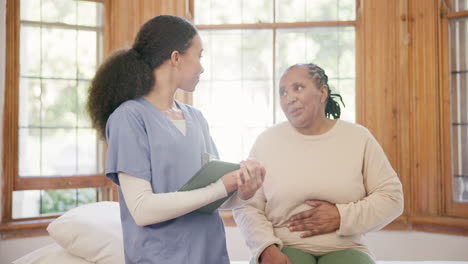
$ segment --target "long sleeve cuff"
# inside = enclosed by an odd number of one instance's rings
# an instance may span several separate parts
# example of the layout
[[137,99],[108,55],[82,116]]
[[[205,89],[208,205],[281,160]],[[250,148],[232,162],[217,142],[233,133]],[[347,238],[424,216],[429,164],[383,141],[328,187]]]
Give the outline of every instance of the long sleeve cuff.
[[259,259],[264,250],[271,245],[272,245],[276,244],[279,248],[281,250],[283,246],[282,241],[278,239],[276,240],[274,240],[268,241],[262,244],[256,251],[254,256],[255,262],[256,264],[260,264]]

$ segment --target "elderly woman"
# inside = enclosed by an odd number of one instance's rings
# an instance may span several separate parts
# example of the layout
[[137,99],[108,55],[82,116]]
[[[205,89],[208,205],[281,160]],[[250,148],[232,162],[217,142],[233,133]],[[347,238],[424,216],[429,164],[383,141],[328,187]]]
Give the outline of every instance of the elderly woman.
[[[365,127],[338,119],[340,115],[340,108],[337,102],[333,100],[328,83],[328,78],[323,69],[313,64],[300,64],[289,67],[281,78],[279,92],[281,106],[288,120],[264,131],[257,139],[251,151],[250,157],[256,159],[265,166],[267,173],[263,186],[247,204],[241,208],[234,210],[234,217],[254,257],[252,263],[271,264],[275,263],[326,264],[337,263],[358,264],[375,263],[371,253],[362,238],[365,233],[382,228],[402,213],[403,207],[402,185],[378,142]],[[329,119],[331,115],[335,120]]]

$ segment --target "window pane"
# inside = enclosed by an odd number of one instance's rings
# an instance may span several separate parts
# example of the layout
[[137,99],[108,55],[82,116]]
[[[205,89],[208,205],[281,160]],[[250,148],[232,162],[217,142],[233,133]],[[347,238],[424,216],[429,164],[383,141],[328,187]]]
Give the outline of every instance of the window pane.
[[272,80],[244,80],[242,84],[242,92],[240,100],[242,100],[241,107],[237,107],[240,113],[242,121],[241,125],[245,127],[255,127],[257,126],[266,127],[273,124],[273,116],[272,112],[273,108],[273,96],[272,92],[273,82]]
[[81,81],[78,83],[77,92],[77,116],[78,114],[77,126],[81,128],[91,128],[91,123],[89,115],[86,110],[86,104],[90,82],[86,81]]
[[256,1],[248,0],[242,0],[242,23],[252,24],[255,23],[273,23],[273,0],[254,0]]
[[42,126],[46,126],[75,127],[77,124],[77,92],[76,81],[43,79],[42,82]]
[[256,128],[258,133],[268,126],[272,124],[272,97],[271,92],[272,80],[267,81],[214,81],[212,82],[204,81],[199,84],[194,99],[194,105],[202,111],[210,124],[210,131],[217,146],[222,159],[238,163],[241,159],[245,159],[251,146],[251,138],[246,138],[252,136],[249,128]]
[[244,30],[242,33],[242,78],[252,80],[270,80],[273,76],[273,68],[272,64],[273,54],[273,34],[271,30]]
[[271,30],[201,30],[201,35],[204,47],[204,58],[201,60],[205,71],[202,75],[202,80],[229,80],[252,79],[259,79],[266,80],[272,78],[272,57],[273,35]]
[[35,217],[39,216],[40,206],[40,197],[41,195],[40,190],[30,190],[26,191],[13,191],[12,208],[12,218],[14,219],[31,217]]
[[78,5],[77,10],[78,11],[77,16],[78,19],[77,24],[87,26],[98,27],[102,26],[102,19],[103,17],[101,15],[103,11],[103,7],[102,3],[98,3],[89,1],[78,1]]
[[76,56],[77,52],[77,35],[76,30],[68,30],[57,28],[46,28],[42,30],[42,75],[46,77],[76,78],[77,68]]
[[210,24],[238,24],[242,23],[242,10],[241,1],[239,0],[223,1],[211,0],[210,9],[211,9]]
[[454,11],[461,11],[468,10],[468,0],[453,0],[453,7]]
[[41,176],[71,176],[77,174],[77,136],[76,129],[54,129],[42,129],[42,146],[41,150],[42,156],[42,171]]
[[41,199],[40,214],[43,215],[52,214],[56,214],[67,211],[77,206],[77,189],[60,189],[58,190],[45,190],[41,191]]
[[83,188],[81,189],[77,189],[78,193],[78,206],[81,205],[96,202],[97,200],[97,192],[96,188]]
[[242,38],[242,32],[239,30],[214,30],[212,31],[202,31],[203,42],[216,43],[209,46],[210,50],[205,50],[203,55],[211,59],[207,62],[210,71],[202,77],[214,80],[241,80],[242,62],[241,52]]
[[333,97],[335,101],[339,103],[341,110],[341,115],[340,119],[342,119],[351,122],[356,122],[356,98],[355,79],[348,78],[332,80],[329,82],[332,93],[336,93],[340,94],[343,100],[344,106],[341,101],[338,97]]
[[92,129],[78,129],[77,148],[78,148],[77,159],[78,163],[77,174],[80,175],[85,175],[96,174],[100,172],[98,166],[98,142],[97,137],[96,130]]
[[301,0],[276,0],[276,6],[277,14],[276,18],[277,22],[302,22],[307,21],[306,16],[307,18],[307,12],[306,3],[313,1]]
[[273,115],[272,80],[260,81],[246,81],[224,81],[202,82],[197,86],[196,95],[194,98],[194,105],[201,110],[211,125],[216,126],[236,127],[261,126],[267,126],[273,124]]
[[272,65],[273,55],[273,30],[202,30],[201,34],[205,48],[204,57],[202,61],[205,71],[195,93],[194,100],[194,105],[202,110],[205,116],[209,120],[213,137],[218,147],[222,159],[237,162],[247,157],[253,139],[249,138],[253,132],[258,133],[273,123],[273,69]]
[[221,160],[232,162],[239,162],[246,157],[242,150],[242,133],[245,128],[225,126],[216,126],[210,123],[210,133],[218,149]]
[[20,16],[21,20],[38,21],[40,21],[40,1],[38,0],[21,0],[20,5],[21,5],[20,12]]
[[280,104],[280,97],[278,94],[278,88],[279,80],[277,80],[275,86],[274,94],[275,93],[276,93],[275,100],[275,122],[277,124],[282,122],[287,121],[287,120],[286,116],[285,116]]
[[239,112],[241,110],[239,106],[243,104],[242,97],[242,82],[240,81],[211,81],[211,89],[210,93],[212,94],[211,98],[213,99],[207,106],[202,107],[205,117],[209,120],[211,125],[229,125],[236,126],[239,122],[243,122]]
[[32,129],[20,128],[19,131],[19,173],[20,177],[31,176],[41,176],[41,129],[36,128]]
[[200,80],[208,80],[212,79],[212,71],[211,73],[212,60],[213,56],[211,56],[212,52],[212,46],[216,46],[217,44],[212,42],[211,34],[213,32],[209,30],[200,30],[199,32],[203,47],[203,50],[201,59],[201,63],[204,69],[204,73],[200,75]]
[[40,116],[41,110],[41,83],[40,79],[34,78],[20,78],[20,95],[19,122],[19,126],[23,127],[30,126],[40,126],[41,124]]
[[94,76],[99,58],[100,53],[98,53],[98,39],[99,33],[92,31],[83,31],[78,31],[77,46],[77,52],[78,74],[78,78],[90,79]]
[[12,215],[14,219],[45,216],[46,215],[53,215],[62,213],[80,205],[96,202],[97,200],[97,188],[84,188],[82,189],[69,189],[47,190],[39,190],[17,191],[13,191],[13,213]]
[[40,68],[41,64],[41,60],[40,55],[41,55],[39,41],[41,38],[40,36],[41,32],[40,27],[33,26],[21,25],[20,29],[21,33],[20,38],[21,38],[20,49],[20,76],[40,76],[41,69]]
[[202,25],[211,24],[211,16],[212,12],[211,7],[211,0],[196,0],[198,1],[194,1],[194,20],[195,24]]
[[42,5],[41,10],[42,21],[47,22],[58,22],[75,25],[77,21],[77,1],[52,0],[41,0]]
[[323,68],[329,77],[355,77],[355,47],[354,40],[355,36],[354,27],[320,27],[322,28],[279,29],[277,32],[277,48],[276,52],[277,64],[277,71],[276,73],[278,78],[282,75],[288,66],[298,63],[314,63]]
[[468,19],[464,19],[454,20],[450,21],[449,31],[450,43],[450,57],[451,73],[450,77],[451,87],[451,101],[452,111],[451,115],[452,123],[452,160],[454,190],[453,195],[455,201],[460,202],[468,202],[468,111],[468,56],[467,52],[468,38]]
[[[201,80],[196,87],[193,98],[193,102],[194,106],[195,106],[202,111],[205,118],[209,115],[209,112],[212,107],[211,105],[214,100],[214,97],[212,91],[212,85],[211,81],[209,81]],[[211,120],[210,118],[209,121]]]
[[468,201],[468,177],[464,177],[460,176],[461,177],[456,176],[458,177],[454,177],[453,181],[454,189],[454,197],[455,201],[460,202],[464,202]]
[[356,7],[355,6],[355,0],[316,0],[312,1],[308,0],[276,0],[277,8],[277,22],[301,22],[324,21],[344,21],[355,20]]
[[355,20],[356,18],[356,0],[338,0],[337,16],[337,20],[344,21],[348,21]]
[[251,148],[253,144],[258,135],[266,129],[266,127],[250,127],[246,126],[242,127],[213,126],[212,126],[210,128],[210,132],[218,148],[220,156],[223,160],[233,162],[239,162],[244,159],[246,159]]
[[335,57],[338,61],[338,75],[347,78],[355,78],[356,74],[356,57],[355,59],[356,52],[355,41],[356,37],[354,28],[340,28],[338,31],[338,51],[339,55],[335,55]]
[[273,0],[233,0],[229,1],[209,0],[197,0],[195,3],[195,24],[231,24],[254,23],[269,23],[273,22]]

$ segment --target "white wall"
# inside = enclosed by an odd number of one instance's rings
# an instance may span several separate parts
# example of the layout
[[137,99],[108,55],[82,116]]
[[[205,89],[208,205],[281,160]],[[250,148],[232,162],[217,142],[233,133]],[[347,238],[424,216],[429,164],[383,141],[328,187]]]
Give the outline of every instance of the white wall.
[[34,237],[30,238],[16,239],[0,240],[0,264],[5,264],[10,263],[15,260],[26,254],[44,246],[52,243],[55,241],[51,237],[47,236],[42,236],[40,237]]

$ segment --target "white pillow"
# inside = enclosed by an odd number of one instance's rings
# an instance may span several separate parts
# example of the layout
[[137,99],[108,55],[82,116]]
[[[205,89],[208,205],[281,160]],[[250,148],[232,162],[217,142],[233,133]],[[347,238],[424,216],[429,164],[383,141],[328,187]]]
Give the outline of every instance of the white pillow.
[[122,232],[119,209],[119,204],[116,202],[99,202],[80,206],[70,210],[49,224],[47,230],[53,239],[68,252],[74,255],[85,259],[88,261],[100,264],[115,264],[124,263],[124,257]]

